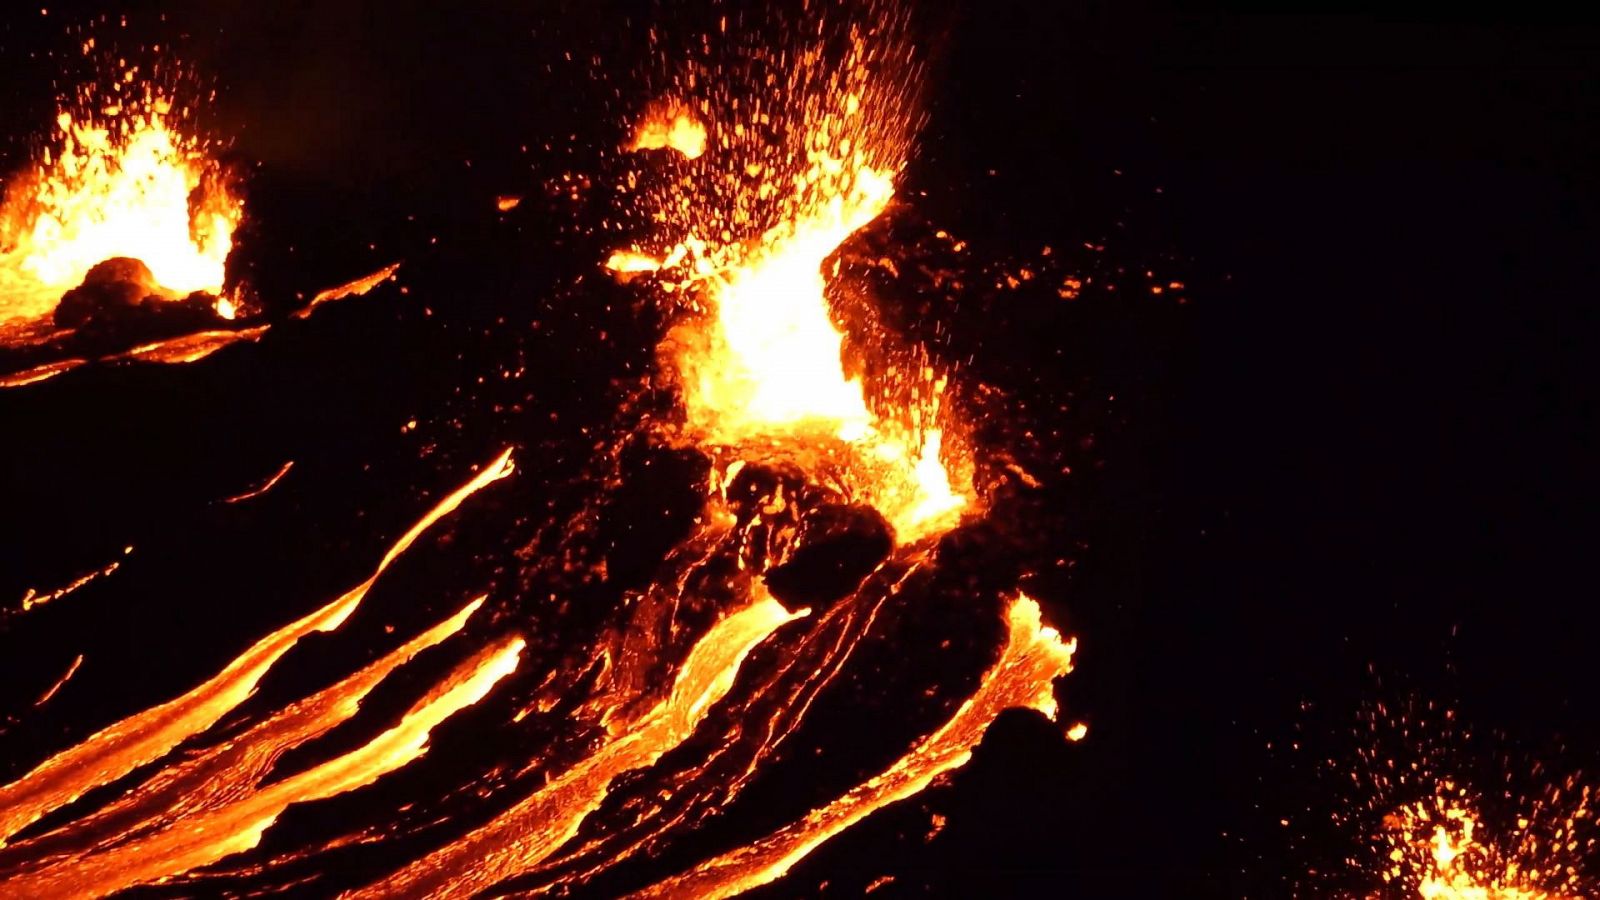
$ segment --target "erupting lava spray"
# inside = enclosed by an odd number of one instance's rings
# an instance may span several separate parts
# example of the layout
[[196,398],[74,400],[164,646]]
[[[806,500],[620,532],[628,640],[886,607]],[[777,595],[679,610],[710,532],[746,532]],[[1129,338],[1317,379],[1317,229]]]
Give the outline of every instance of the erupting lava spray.
[[[242,219],[243,205],[205,142],[193,136],[193,108],[175,106],[170,95],[129,69],[112,79],[112,90],[87,86],[59,112],[56,133],[35,165],[10,182],[0,214],[0,326],[47,317],[65,292],[79,285],[92,267],[109,259],[128,256],[146,264],[161,295],[174,299],[196,292],[220,295],[234,231]],[[233,310],[219,300],[218,312],[229,319]]]

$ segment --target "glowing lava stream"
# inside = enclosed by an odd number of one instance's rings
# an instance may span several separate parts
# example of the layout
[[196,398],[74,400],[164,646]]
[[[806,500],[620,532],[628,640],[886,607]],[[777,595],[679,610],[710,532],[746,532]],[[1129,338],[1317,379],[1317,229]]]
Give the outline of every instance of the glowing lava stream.
[[724,617],[696,644],[678,674],[669,696],[631,727],[493,821],[384,880],[345,896],[377,898],[395,896],[468,897],[515,875],[528,871],[573,837],[584,818],[597,808],[618,776],[650,765],[693,733],[712,706],[731,688],[742,663],[751,650],[784,624],[805,614],[789,612],[774,599],[763,596],[740,610]]
[[1008,610],[1009,637],[999,659],[984,676],[978,689],[945,725],[922,741],[884,772],[787,827],[640,892],[637,897],[723,898],[737,895],[782,877],[793,865],[824,842],[887,805],[917,794],[939,776],[964,765],[994,719],[1008,708],[1032,708],[1052,719],[1058,714],[1050,683],[1070,671],[1076,642],[1063,642],[1057,630],[1042,625],[1038,603],[1020,596]]
[[99,811],[33,839],[0,850],[0,869],[10,869],[18,861],[34,869],[41,860],[55,867],[74,864],[78,856],[107,848],[130,835],[170,826],[180,818],[236,802],[258,786],[284,752],[321,735],[354,715],[367,695],[392,672],[425,650],[458,633],[483,602],[481,597],[452,616],[344,680],[287,707],[234,738],[200,752],[171,767]]
[[356,750],[248,794],[232,803],[186,816],[161,831],[120,844],[114,848],[8,881],[4,891],[35,898],[104,896],[125,888],[182,873],[256,846],[264,832],[288,806],[327,798],[363,786],[421,756],[432,728],[460,710],[477,702],[500,680],[516,669],[525,641],[509,637],[460,666],[406,713],[399,723]]
[[182,696],[111,725],[78,744],[48,759],[17,781],[0,788],[0,848],[13,835],[48,812],[71,803],[90,789],[109,783],[166,754],[184,740],[208,729],[250,695],[266,672],[306,634],[337,629],[357,607],[383,571],[427,529],[481,488],[512,473],[510,451],[505,451],[466,484],[440,502],[389,549],[370,578],[327,605],[260,640],[211,679]]

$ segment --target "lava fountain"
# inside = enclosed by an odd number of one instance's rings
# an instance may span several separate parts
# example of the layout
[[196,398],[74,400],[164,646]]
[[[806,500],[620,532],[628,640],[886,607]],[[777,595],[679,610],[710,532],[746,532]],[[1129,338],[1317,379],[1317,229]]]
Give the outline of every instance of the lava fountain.
[[[192,129],[192,109],[176,107],[170,96],[149,85],[135,86],[136,73],[130,70],[117,80],[119,89],[108,100],[89,88],[58,114],[55,135],[34,165],[9,183],[0,217],[0,325],[23,323],[48,317],[64,293],[78,286],[92,267],[121,256],[143,262],[158,288],[153,295],[172,300],[197,292],[220,296],[233,233],[243,216],[243,201],[230,190],[225,173]],[[218,299],[215,308],[223,318],[232,318],[232,307]]]
[[[683,396],[684,441],[717,454],[755,461],[786,461],[837,480],[847,498],[873,506],[907,543],[948,531],[975,502],[970,451],[950,439],[942,399],[947,381],[926,365],[897,370],[896,382],[869,387],[859,373],[847,372],[841,330],[831,317],[827,263],[845,240],[880,216],[894,198],[896,178],[911,150],[918,68],[894,38],[854,30],[842,65],[815,52],[800,54],[792,94],[767,105],[723,102],[728,116],[705,153],[683,153],[690,171],[641,197],[638,213],[655,224],[648,240],[613,253],[606,265],[623,280],[653,271],[664,296],[684,298],[686,316],[661,345],[662,362]],[[674,110],[674,131],[705,132],[688,103],[667,101],[656,107]],[[658,112],[643,121],[634,147],[650,148],[663,127]],[[726,83],[700,71],[684,81],[705,84]],[[714,104],[702,101],[700,115],[709,115]]]

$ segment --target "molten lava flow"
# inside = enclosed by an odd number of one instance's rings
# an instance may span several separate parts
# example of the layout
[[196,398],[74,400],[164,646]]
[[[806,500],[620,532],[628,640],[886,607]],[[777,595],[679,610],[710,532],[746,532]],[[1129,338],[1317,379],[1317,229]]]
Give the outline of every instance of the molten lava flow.
[[795,823],[732,852],[704,862],[691,871],[641,892],[640,897],[724,898],[746,892],[781,877],[794,864],[824,842],[888,804],[916,795],[942,774],[964,765],[994,719],[1007,708],[1032,708],[1053,719],[1057,711],[1050,682],[1070,671],[1075,642],[1064,643],[1055,629],[1042,625],[1038,605],[1026,596],[1014,601],[1008,613],[1009,637],[999,659],[985,676],[978,689],[948,722],[885,771]]
[[[121,567],[121,560],[114,560],[100,568],[87,572],[59,588],[47,591],[30,588],[24,594],[21,600],[20,611],[26,612],[57,600],[82,588],[98,579],[111,575]],[[123,555],[131,554],[133,547],[124,548]]]
[[515,670],[525,643],[520,637],[500,642],[461,666],[406,713],[399,723],[357,749],[301,773],[249,792],[232,802],[189,815],[173,825],[69,864],[57,864],[11,882],[7,888],[28,897],[101,896],[191,870],[255,846],[264,832],[288,806],[335,796],[362,786],[409,763],[424,752],[431,729],[455,713],[481,700],[495,684]]
[[224,285],[224,264],[231,249],[233,232],[242,218],[242,202],[230,193],[220,170],[197,141],[181,132],[170,100],[151,91],[142,99],[87,112],[64,111],[58,116],[56,140],[36,167],[9,186],[0,215],[0,323],[47,316],[64,292],[77,286],[92,266],[115,257],[139,258],[173,299],[199,290],[218,295]]
[[44,381],[64,373],[88,364],[90,360],[78,358],[71,358],[37,366],[15,373],[0,377],[0,389],[22,387]]
[[317,307],[326,302],[343,299],[347,297],[364,295],[383,283],[392,279],[402,264],[397,262],[348,283],[335,287],[322,290],[315,294],[309,304],[295,313],[296,318],[308,318]]
[[13,835],[49,811],[67,805],[91,789],[113,781],[169,752],[184,740],[213,726],[247,697],[275,663],[307,634],[337,629],[357,607],[383,571],[429,527],[482,487],[511,473],[510,454],[508,450],[465,485],[442,501],[392,546],[370,578],[327,605],[260,640],[212,678],[181,697],[111,725],[78,744],[44,761],[22,778],[0,788],[0,848]]
[[[205,814],[211,824],[201,838],[178,838],[185,854],[202,853],[215,859],[235,850],[238,843],[265,827],[258,821],[236,815],[259,797],[262,783],[285,752],[312,740],[356,715],[364,698],[389,675],[421,652],[458,633],[484,601],[480,599],[348,678],[290,706],[234,738],[197,753],[168,768],[104,809],[32,840],[0,851],[0,865],[10,869],[25,860],[33,889],[48,894],[58,889],[84,893],[102,893],[152,878],[152,869],[163,864],[179,872],[193,865],[192,860],[180,865],[172,861],[172,851],[156,850],[157,842],[143,842],[140,854],[106,854],[131,835],[170,832],[177,823]],[[474,666],[486,678],[506,663],[504,650],[485,660],[496,664]],[[279,795],[291,803],[315,799],[311,792],[301,790]],[[170,861],[160,864],[152,857],[164,851]],[[404,756],[390,758],[390,763],[403,764]],[[82,865],[93,857],[93,867]]]

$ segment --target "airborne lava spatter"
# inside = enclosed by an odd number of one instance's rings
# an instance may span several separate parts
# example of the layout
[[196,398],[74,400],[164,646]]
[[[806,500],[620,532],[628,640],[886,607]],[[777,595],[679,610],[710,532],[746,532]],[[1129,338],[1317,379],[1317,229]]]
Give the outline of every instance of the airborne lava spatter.
[[1383,818],[1383,843],[1390,847],[1383,880],[1425,900],[1570,900],[1593,895],[1580,866],[1595,847],[1588,789],[1569,782],[1565,787],[1536,802],[1528,813],[1518,817],[1510,833],[1496,833],[1484,826],[1479,802],[1466,790],[1444,780],[1431,798],[1406,804]]
[[697,445],[738,449],[764,443],[769,460],[785,459],[826,478],[837,472],[845,494],[876,507],[906,543],[947,530],[975,503],[970,452],[953,439],[942,403],[945,380],[928,367],[916,367],[919,385],[871,385],[847,370],[842,335],[830,312],[825,264],[845,240],[881,215],[895,195],[895,178],[909,156],[918,120],[915,89],[920,70],[903,38],[904,22],[891,14],[876,33],[861,27],[849,30],[841,60],[810,47],[797,53],[787,93],[751,101],[727,94],[726,84],[754,82],[768,61],[759,55],[746,62],[751,71],[691,71],[679,81],[716,92],[700,104],[713,129],[705,155],[691,157],[688,174],[644,189],[635,215],[656,224],[647,247],[620,248],[607,266],[624,277],[655,270],[662,291],[684,299],[690,313],[661,346],[662,361],[682,392],[687,440]]

